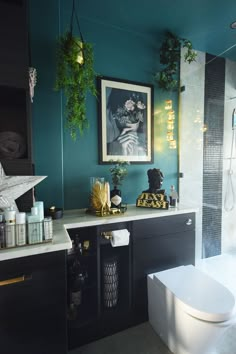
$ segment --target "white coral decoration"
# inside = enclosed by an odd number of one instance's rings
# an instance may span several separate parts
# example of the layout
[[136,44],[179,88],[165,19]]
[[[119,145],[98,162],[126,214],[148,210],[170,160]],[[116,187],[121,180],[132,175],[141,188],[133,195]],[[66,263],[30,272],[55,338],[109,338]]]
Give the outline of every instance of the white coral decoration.
[[33,102],[34,92],[34,87],[36,86],[37,80],[37,72],[35,68],[31,67],[29,67],[29,82],[30,94],[31,102]]

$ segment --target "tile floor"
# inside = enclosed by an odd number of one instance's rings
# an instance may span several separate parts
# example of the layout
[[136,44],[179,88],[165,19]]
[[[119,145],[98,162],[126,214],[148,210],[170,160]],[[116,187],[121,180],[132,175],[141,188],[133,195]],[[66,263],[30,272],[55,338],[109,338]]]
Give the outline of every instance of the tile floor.
[[149,323],[145,322],[140,325],[130,328],[126,330],[104,338],[97,341],[81,347],[75,350],[69,352],[69,354],[172,354],[154,331]]

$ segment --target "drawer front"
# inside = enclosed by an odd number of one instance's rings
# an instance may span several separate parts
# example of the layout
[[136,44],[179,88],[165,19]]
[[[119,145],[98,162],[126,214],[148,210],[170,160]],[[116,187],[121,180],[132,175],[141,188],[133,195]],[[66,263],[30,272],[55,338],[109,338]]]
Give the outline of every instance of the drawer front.
[[61,251],[47,254],[21,258],[2,262],[2,266],[0,274],[0,326],[1,352],[5,354],[19,353],[32,354],[49,354],[53,353],[62,354],[66,354],[66,297],[65,252]]
[[195,229],[195,213],[186,213],[188,214],[183,214],[163,217],[159,217],[151,219],[146,219],[135,221],[133,223],[133,239],[147,238],[157,236],[165,235],[173,233],[183,232]]

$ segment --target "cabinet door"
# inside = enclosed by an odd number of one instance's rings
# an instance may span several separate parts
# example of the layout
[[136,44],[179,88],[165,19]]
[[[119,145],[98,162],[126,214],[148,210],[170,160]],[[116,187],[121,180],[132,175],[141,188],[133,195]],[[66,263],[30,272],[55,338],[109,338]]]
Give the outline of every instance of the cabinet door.
[[0,46],[1,50],[0,63],[0,85],[7,86],[11,86],[20,88],[24,88],[28,87],[28,82],[27,78],[28,70],[28,52],[27,48],[28,44],[27,25],[27,21],[26,0],[9,0],[7,1],[0,1]]
[[63,354],[67,353],[66,332],[66,288],[65,265],[65,251],[50,253],[44,255],[32,256],[1,262],[0,281],[0,314],[0,332],[1,352],[5,354],[11,354],[16,353],[23,354]]
[[[135,314],[140,321],[147,320],[147,274],[182,265],[194,264],[195,254],[195,241],[194,218],[194,214],[186,216],[183,215],[171,217],[158,218],[134,222],[133,229],[133,256],[134,260],[133,264],[134,280],[134,300]],[[189,222],[189,218],[193,222],[189,225],[185,224]]]

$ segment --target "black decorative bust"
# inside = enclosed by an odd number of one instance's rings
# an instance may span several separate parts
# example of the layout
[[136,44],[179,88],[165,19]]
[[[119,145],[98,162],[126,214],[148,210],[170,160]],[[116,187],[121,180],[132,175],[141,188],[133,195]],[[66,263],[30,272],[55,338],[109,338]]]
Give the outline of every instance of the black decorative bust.
[[145,193],[150,193],[161,194],[165,194],[165,190],[161,189],[160,189],[163,182],[164,176],[160,169],[159,169],[153,168],[155,169],[149,169],[147,172],[148,177],[149,189],[142,192]]

